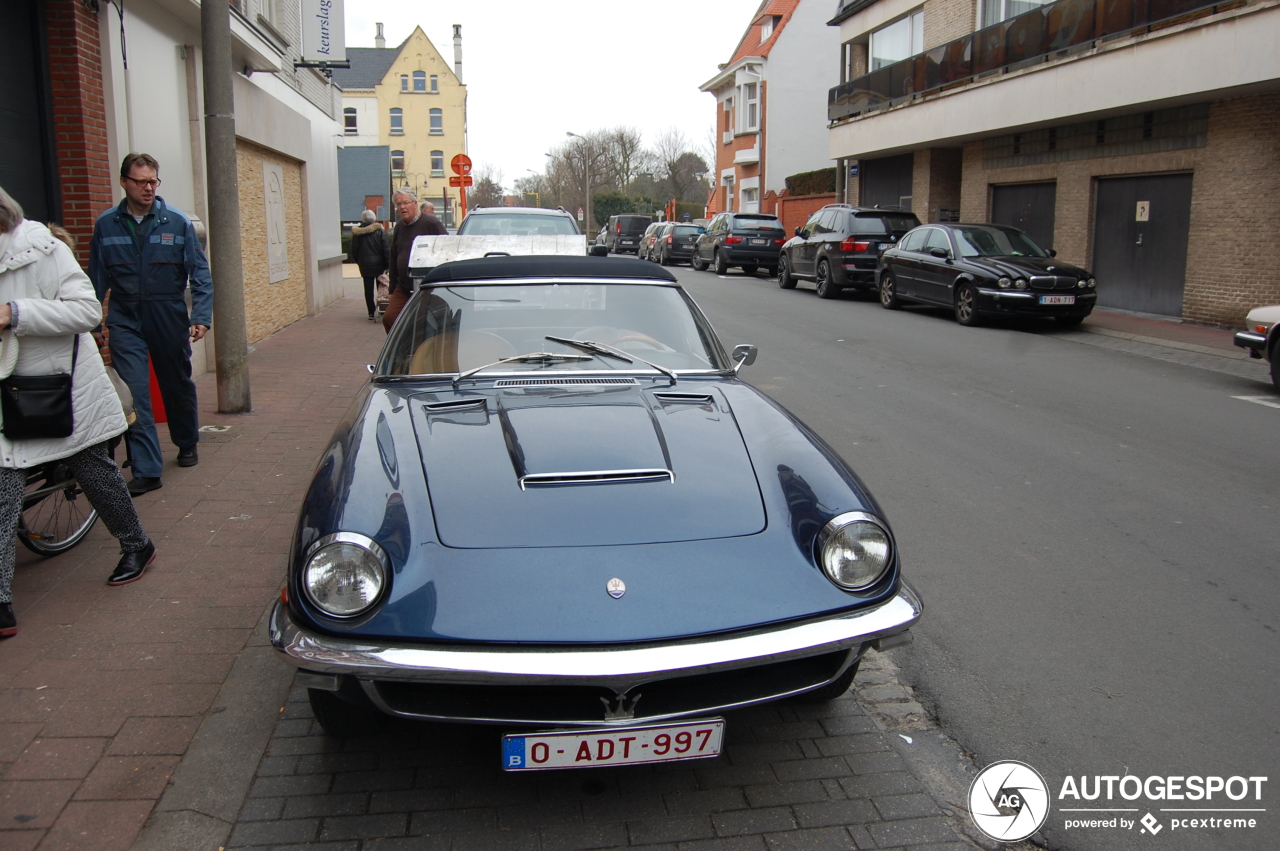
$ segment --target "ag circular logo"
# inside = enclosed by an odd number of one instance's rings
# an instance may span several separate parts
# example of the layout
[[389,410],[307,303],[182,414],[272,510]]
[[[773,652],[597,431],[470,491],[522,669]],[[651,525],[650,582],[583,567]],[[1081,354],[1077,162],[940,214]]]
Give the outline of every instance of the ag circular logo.
[[1033,767],[1017,761],[1000,761],[987,766],[975,778],[969,790],[968,803],[970,814],[976,826],[992,839],[1005,842],[1015,842],[1025,839],[1038,831],[1047,819],[1050,802],[1048,787],[1042,776]]

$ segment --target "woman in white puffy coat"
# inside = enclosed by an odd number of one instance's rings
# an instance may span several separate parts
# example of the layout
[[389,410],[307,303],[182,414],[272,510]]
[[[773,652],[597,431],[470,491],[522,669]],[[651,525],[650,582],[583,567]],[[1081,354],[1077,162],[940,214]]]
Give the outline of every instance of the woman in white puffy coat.
[[27,469],[53,460],[64,460],[111,533],[121,542],[122,558],[107,584],[123,584],[139,579],[156,552],[141,525],[123,478],[108,450],[108,441],[127,430],[122,407],[90,332],[101,324],[102,309],[91,284],[69,248],[40,223],[25,220],[20,206],[0,187],[0,379],[13,375],[40,376],[72,371],[72,346],[78,346],[72,379],[73,433],[65,438],[10,440],[0,430],[0,638],[16,634],[17,626],[12,607],[12,584],[15,561],[15,533],[21,513]]

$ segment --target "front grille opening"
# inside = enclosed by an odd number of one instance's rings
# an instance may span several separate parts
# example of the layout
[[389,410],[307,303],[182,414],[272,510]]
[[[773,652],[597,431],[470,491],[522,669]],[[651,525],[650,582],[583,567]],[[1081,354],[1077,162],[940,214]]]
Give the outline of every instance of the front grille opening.
[[[466,720],[540,724],[593,724],[605,722],[607,707],[617,707],[617,695],[611,689],[592,686],[548,685],[508,686],[380,681],[373,684],[382,702],[398,715]],[[846,649],[822,655],[737,670],[652,681],[631,688],[627,696],[634,700],[634,721],[670,715],[716,711],[732,706],[753,703],[823,685],[833,679],[850,656]]]
[[635,386],[639,383],[633,378],[586,377],[582,378],[565,377],[559,378],[501,379],[494,382],[494,387],[548,387],[571,386]]

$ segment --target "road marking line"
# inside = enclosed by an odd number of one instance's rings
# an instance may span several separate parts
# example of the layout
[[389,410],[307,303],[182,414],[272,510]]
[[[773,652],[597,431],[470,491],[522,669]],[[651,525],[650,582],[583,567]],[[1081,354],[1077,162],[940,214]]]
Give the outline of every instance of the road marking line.
[[1232,398],[1280,409],[1280,399],[1269,396],[1232,396]]

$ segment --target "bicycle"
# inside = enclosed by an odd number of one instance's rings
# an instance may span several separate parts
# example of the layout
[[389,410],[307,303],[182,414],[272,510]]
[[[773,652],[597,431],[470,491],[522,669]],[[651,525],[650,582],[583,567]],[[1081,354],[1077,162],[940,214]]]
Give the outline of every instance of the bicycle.
[[27,473],[22,512],[16,533],[18,539],[26,548],[39,555],[49,557],[68,551],[80,543],[88,534],[97,521],[98,515],[64,462],[52,461],[30,469]]

